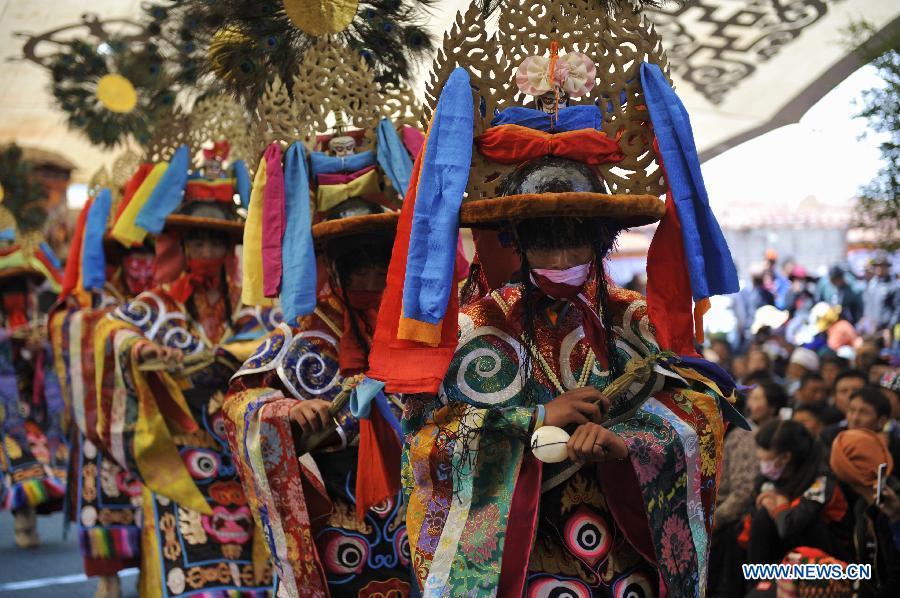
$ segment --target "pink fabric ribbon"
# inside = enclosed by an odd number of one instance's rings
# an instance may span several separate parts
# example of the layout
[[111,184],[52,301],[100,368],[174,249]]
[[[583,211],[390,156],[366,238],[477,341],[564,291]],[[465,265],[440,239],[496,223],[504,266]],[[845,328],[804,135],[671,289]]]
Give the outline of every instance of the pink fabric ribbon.
[[408,125],[404,125],[401,130],[401,136],[403,144],[409,152],[413,159],[416,158],[424,145],[425,137],[421,130],[417,128]]
[[339,173],[318,174],[317,181],[319,185],[335,185],[346,184],[354,180],[375,169],[375,165],[371,165],[349,174]]
[[282,151],[279,143],[273,143],[267,149],[264,155],[266,162],[266,173],[267,177],[264,190],[263,205],[262,265],[263,269],[263,289],[265,297],[277,297],[279,293],[282,274],[282,262],[281,258],[282,242],[285,230],[285,201],[284,178],[281,159]]

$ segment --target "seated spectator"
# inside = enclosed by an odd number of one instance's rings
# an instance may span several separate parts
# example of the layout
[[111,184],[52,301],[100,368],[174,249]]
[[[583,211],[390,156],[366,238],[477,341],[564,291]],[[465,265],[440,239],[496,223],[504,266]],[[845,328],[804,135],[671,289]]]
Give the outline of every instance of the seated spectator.
[[870,367],[867,373],[868,379],[868,383],[875,386],[879,385],[881,378],[892,370],[888,360],[883,357],[879,357]]
[[845,516],[847,508],[843,495],[827,469],[822,445],[798,422],[771,420],[756,432],[756,441],[761,474],[756,483],[755,507],[742,538],[747,540],[747,562],[752,563],[779,563],[790,550],[799,545],[817,548],[843,559],[847,552],[841,546],[833,529]]
[[815,439],[820,439],[825,426],[823,415],[823,409],[822,405],[814,404],[803,404],[794,408],[792,415],[792,420],[802,424],[810,433]]
[[748,372],[752,374],[758,372],[766,372],[771,378],[772,374],[772,366],[771,361],[767,353],[758,347],[750,348],[750,350],[747,355],[747,359],[746,368]]
[[710,344],[710,348],[717,357],[717,364],[728,372],[732,372],[732,348],[730,344],[726,339],[720,337],[711,339]]
[[831,452],[830,463],[835,476],[842,482],[847,490],[847,500],[852,510],[854,555],[852,562],[872,565],[872,579],[861,581],[858,596],[865,597],[880,597],[895,596],[900,584],[900,550],[894,539],[895,533],[900,531],[900,512],[893,489],[887,488],[883,494],[884,506],[889,515],[875,506],[874,488],[876,483],[878,464],[886,463],[888,476],[892,471],[894,462],[881,436],[865,427],[842,432],[836,438]]
[[813,351],[804,347],[798,347],[793,350],[790,356],[785,374],[786,389],[789,395],[793,395],[799,387],[804,376],[811,373],[818,373],[820,364],[818,355]]
[[871,336],[865,338],[862,344],[857,349],[854,360],[854,367],[864,373],[864,377],[867,377],[869,369],[880,361],[881,350],[885,347],[883,341],[880,337],[875,336]]
[[890,417],[891,409],[889,401],[878,388],[866,386],[856,391],[851,396],[847,417],[847,429],[867,429],[877,433],[882,433]]
[[747,366],[748,361],[746,355],[737,355],[732,360],[732,370],[730,372],[735,380],[743,380],[750,372]]
[[773,419],[778,419],[780,410],[787,406],[787,396],[782,387],[771,381],[766,381],[757,384],[750,392],[747,399],[746,414],[748,418],[755,427],[760,427]]
[[873,432],[882,437],[889,451],[896,462],[900,463],[900,438],[886,433],[887,426],[891,413],[891,404],[878,388],[872,387],[864,387],[854,393],[851,397],[847,418],[847,429],[851,430],[858,429],[865,429]]
[[828,395],[828,391],[823,378],[819,373],[813,372],[804,375],[801,379],[800,385],[793,398],[795,405],[820,404],[824,403],[827,399]]
[[708,588],[712,596],[738,596],[744,594],[744,583],[741,567],[745,552],[738,544],[737,539],[743,525],[743,516],[751,510],[755,478],[760,468],[756,455],[755,433],[731,426],[726,433],[723,464],[720,478],[711,543]]
[[845,416],[848,411],[850,396],[857,390],[866,386],[866,377],[860,370],[854,369],[850,369],[842,372],[836,377],[832,392],[833,403]]
[[793,399],[793,407],[815,405],[819,406],[821,418],[826,424],[831,424],[839,422],[845,417],[835,406],[828,404],[828,390],[822,377],[817,373],[809,373],[804,375],[801,381],[800,386],[795,393]]
[[849,368],[847,360],[833,353],[829,353],[821,358],[821,363],[819,372],[828,388],[833,390],[835,381],[839,373]]
[[891,418],[886,431],[892,436],[900,436],[900,369],[891,369],[883,375],[879,383],[879,387],[881,391],[889,400],[891,407]]

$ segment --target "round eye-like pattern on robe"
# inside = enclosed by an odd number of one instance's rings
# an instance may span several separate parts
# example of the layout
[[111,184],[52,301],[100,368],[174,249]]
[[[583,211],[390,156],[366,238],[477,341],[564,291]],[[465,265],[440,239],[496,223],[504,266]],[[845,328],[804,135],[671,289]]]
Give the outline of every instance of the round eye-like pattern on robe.
[[395,552],[398,556],[401,564],[405,566],[409,565],[411,558],[411,551],[406,527],[404,526],[394,538],[394,542]]
[[369,552],[369,545],[363,537],[342,533],[336,530],[328,530],[319,536],[317,543],[323,558],[323,564],[327,572],[338,575],[354,575],[362,572],[368,560]]
[[575,556],[593,567],[607,556],[612,545],[613,538],[607,521],[599,514],[582,505],[565,523],[564,532],[564,540],[568,548]]
[[559,579],[548,576],[538,576],[529,581],[526,593],[527,598],[590,598],[592,594],[590,588],[580,581],[573,579]]
[[218,440],[224,444],[227,440],[224,417],[221,410],[211,417],[209,425],[211,432],[215,435]]
[[215,451],[204,449],[187,449],[182,453],[182,457],[192,477],[196,480],[209,480],[215,478],[218,474],[221,463],[219,455]]
[[614,598],[656,598],[657,594],[656,590],[658,585],[655,575],[645,570],[637,569],[615,580],[612,586]]

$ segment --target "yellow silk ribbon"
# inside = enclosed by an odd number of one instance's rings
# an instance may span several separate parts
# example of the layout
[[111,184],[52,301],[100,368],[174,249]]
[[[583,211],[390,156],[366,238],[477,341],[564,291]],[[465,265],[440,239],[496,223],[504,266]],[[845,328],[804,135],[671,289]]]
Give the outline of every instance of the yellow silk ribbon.
[[153,516],[154,510],[154,504],[152,494],[147,488],[142,487],[142,503],[143,511],[146,515],[143,520],[141,548],[141,564],[139,580],[139,596],[163,596],[161,584],[162,577],[159,545],[156,527],[156,522]]
[[245,305],[262,306],[272,306],[275,299],[265,297],[263,282],[262,245],[263,210],[264,194],[267,177],[266,170],[266,161],[264,157],[260,162],[254,180],[248,210],[248,215],[244,230],[243,247],[243,283],[241,300]]
[[376,171],[372,170],[345,184],[325,185],[319,185],[317,192],[317,199],[318,211],[327,212],[342,202],[354,197],[361,197],[366,198],[379,195],[380,191]]
[[111,236],[125,246],[130,246],[142,244],[148,232],[135,223],[138,214],[147,202],[156,186],[168,167],[167,161],[155,165],[140,186],[116,222],[111,232]]
[[155,492],[176,502],[181,506],[208,515],[212,515],[212,509],[194,482],[183,461],[165,420],[158,408],[155,397],[146,379],[146,375],[157,375],[165,387],[167,395],[182,409],[186,409],[187,405],[179,387],[168,374],[157,372],[149,373],[140,371],[136,352],[140,350],[140,342],[131,347],[130,368],[138,398],[138,415],[134,438],[134,450],[135,460],[146,486]]
[[[95,334],[95,376],[98,398],[101,397],[107,342],[113,343],[110,349],[116,355],[127,354],[127,359],[114,361],[119,375],[120,368],[127,367],[131,375],[137,396],[138,410],[133,439],[133,454],[140,474],[146,486],[155,492],[177,502],[182,506],[208,515],[212,514],[211,508],[195,484],[181,457],[167,424],[157,406],[157,401],[146,379],[146,375],[158,375],[165,388],[165,393],[178,408],[190,416],[189,408],[176,382],[168,374],[150,373],[140,371],[137,354],[141,346],[141,338],[129,324],[104,317],[98,325]],[[107,409],[102,408],[98,410],[98,433],[106,428]],[[133,334],[116,340],[117,332],[128,329]],[[116,387],[117,394],[124,381],[117,374]]]
[[[104,367],[106,360],[107,342],[112,345],[110,351],[115,351],[114,338],[116,331],[123,329],[133,329],[125,323],[109,318],[101,318],[94,331],[94,384],[97,403],[97,413],[96,432],[99,437],[103,438],[103,432],[106,428],[107,414],[107,409],[100,405],[102,397]],[[137,332],[134,337],[137,338]]]
[[695,370],[690,368],[684,368],[673,365],[669,365],[668,367],[683,378],[689,380],[702,384],[714,391],[718,395],[723,397],[733,404],[736,400],[734,393],[726,395],[721,389],[717,383],[699,373]]

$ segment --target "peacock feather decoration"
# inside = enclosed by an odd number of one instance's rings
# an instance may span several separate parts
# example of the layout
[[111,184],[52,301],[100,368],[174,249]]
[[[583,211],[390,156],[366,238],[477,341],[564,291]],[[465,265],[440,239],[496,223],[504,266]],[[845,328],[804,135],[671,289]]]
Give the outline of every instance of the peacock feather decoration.
[[150,41],[139,43],[114,36],[105,39],[76,38],[65,42],[59,51],[46,59],[46,66],[51,71],[53,96],[58,107],[66,113],[69,126],[84,133],[93,144],[109,148],[125,143],[131,137],[141,144],[150,137],[153,127],[171,112],[176,96],[174,82],[157,44]]
[[419,60],[430,59],[433,43],[423,24],[427,8],[434,0],[272,0],[265,2],[254,0],[159,0],[145,7],[160,31],[169,32],[163,37],[176,40],[192,67],[187,73],[202,87],[214,79],[233,95],[253,109],[276,77],[283,81],[290,81],[306,53],[319,38],[328,36],[365,59],[379,83],[397,83],[410,79]]

